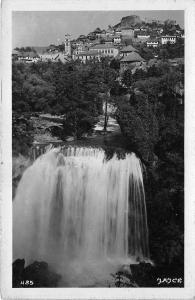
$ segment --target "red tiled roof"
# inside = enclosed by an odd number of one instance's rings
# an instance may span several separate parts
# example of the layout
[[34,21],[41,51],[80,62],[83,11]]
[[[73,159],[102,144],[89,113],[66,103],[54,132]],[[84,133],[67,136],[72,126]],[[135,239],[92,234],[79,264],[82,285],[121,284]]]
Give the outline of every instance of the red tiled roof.
[[147,32],[141,32],[137,33],[137,36],[149,36],[151,35]]
[[161,38],[176,38],[176,36],[174,35],[165,35],[161,36]]
[[147,43],[156,42],[154,43],[159,42],[159,40],[154,38],[150,38],[147,42]]
[[135,62],[146,61],[136,52],[132,52],[126,56],[120,60],[122,61],[120,62]]
[[137,51],[133,46],[129,45],[121,49],[121,52],[133,52]]
[[113,48],[117,48],[113,45],[107,44],[99,44],[97,45],[96,45],[90,48],[90,49],[94,50],[93,49],[95,50],[96,49],[104,49]]
[[82,51],[84,52],[80,52],[80,53],[76,55],[79,56],[95,56],[100,54],[96,51]]

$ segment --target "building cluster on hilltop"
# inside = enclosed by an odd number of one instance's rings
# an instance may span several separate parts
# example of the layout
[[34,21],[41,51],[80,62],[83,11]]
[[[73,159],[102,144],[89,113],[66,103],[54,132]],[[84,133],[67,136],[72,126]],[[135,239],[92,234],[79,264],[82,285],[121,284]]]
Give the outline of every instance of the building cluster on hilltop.
[[48,47],[34,47],[32,51],[23,51],[15,49],[12,54],[15,59],[21,61],[28,62],[49,61],[56,62],[60,61],[65,63],[71,60],[77,61],[78,60],[85,63],[89,60],[99,61],[103,57],[108,57],[118,59],[122,70],[126,68],[131,64],[139,66],[144,65],[144,59],[140,55],[136,49],[136,45],[144,44],[147,48],[157,48],[168,43],[175,44],[179,38],[184,38],[184,30],[174,21],[168,20],[163,23],[158,21],[146,22],[141,21],[138,16],[123,17],[120,23],[114,26],[108,26],[107,30],[98,28],[86,35],[80,35],[77,39],[71,40],[71,36],[66,33],[63,45],[51,45]]

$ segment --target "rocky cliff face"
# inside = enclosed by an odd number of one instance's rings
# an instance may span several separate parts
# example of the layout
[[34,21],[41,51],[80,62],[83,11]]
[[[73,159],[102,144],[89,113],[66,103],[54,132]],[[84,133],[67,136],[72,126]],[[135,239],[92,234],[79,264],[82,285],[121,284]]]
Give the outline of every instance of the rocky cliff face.
[[139,16],[133,15],[129,15],[131,16],[127,16],[122,18],[120,23],[116,24],[114,27],[115,29],[122,28],[130,27],[136,25],[137,23],[141,23],[142,21]]
[[138,23],[141,23],[142,22],[139,16],[134,15],[130,15],[130,16],[123,17],[121,20],[121,27],[128,27],[134,25]]

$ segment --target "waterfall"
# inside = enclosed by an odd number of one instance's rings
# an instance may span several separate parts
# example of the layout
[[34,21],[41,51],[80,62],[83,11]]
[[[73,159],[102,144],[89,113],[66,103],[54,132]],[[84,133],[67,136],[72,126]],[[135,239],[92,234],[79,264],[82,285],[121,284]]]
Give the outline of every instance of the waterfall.
[[[135,261],[137,257],[141,259],[148,258],[148,234],[146,208],[141,165],[139,160],[134,153],[126,155],[124,159],[117,159],[116,153],[110,160],[106,160],[105,154],[102,149],[82,147],[70,147],[62,149],[52,149],[41,156],[25,171],[18,186],[15,198],[13,202],[13,259],[24,258],[27,264],[36,260],[44,260],[64,272],[71,284],[78,284],[76,279],[71,280],[82,264],[82,277],[85,282],[84,271],[89,265],[93,271],[99,266],[102,272],[106,265],[120,265]],[[91,278],[93,272],[89,273]]]

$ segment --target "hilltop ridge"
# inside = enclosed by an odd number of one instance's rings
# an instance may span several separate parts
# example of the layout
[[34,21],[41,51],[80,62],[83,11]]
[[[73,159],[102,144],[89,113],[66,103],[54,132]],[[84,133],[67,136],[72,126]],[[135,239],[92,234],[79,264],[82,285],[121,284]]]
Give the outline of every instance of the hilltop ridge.
[[136,15],[131,15],[123,17],[122,17],[121,21],[113,26],[114,29],[125,28],[129,27],[134,26],[137,24],[143,23],[142,22],[142,21],[140,17]]
[[142,21],[140,17],[136,15],[129,15],[131,16],[122,17],[120,24],[121,29],[123,27],[127,27],[135,25],[139,23],[142,23]]

